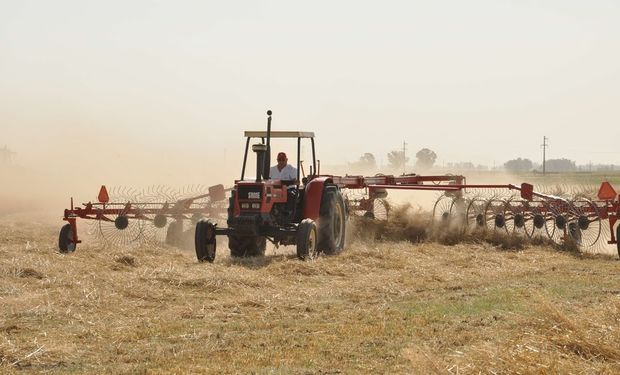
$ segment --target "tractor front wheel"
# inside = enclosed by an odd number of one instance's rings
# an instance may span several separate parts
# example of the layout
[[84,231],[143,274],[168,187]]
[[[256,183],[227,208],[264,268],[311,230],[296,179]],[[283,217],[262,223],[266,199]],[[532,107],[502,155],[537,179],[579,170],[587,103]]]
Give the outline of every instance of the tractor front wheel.
[[296,248],[297,250],[297,257],[302,260],[311,260],[315,258],[317,254],[317,229],[316,225],[313,220],[309,219],[305,219],[301,221],[298,227]]
[[207,220],[201,220],[196,224],[195,237],[195,249],[197,258],[199,262],[207,261],[211,263],[214,261],[216,253],[216,235],[215,224]]

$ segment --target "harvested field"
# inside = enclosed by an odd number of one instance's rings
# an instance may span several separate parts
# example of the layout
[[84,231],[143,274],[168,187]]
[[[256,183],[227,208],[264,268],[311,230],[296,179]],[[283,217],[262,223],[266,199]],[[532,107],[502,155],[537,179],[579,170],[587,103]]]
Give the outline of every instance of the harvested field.
[[223,243],[214,264],[198,264],[193,253],[168,247],[148,247],[103,249],[83,243],[74,254],[62,255],[56,251],[58,223],[37,223],[5,218],[0,224],[0,372],[91,373],[397,373],[617,373],[620,369],[620,278],[617,260],[607,256],[585,256],[544,246],[524,245],[503,250],[500,242],[470,241],[447,246],[436,242],[352,240],[343,254],[306,263],[296,260],[293,248],[270,249],[265,259],[231,260]]

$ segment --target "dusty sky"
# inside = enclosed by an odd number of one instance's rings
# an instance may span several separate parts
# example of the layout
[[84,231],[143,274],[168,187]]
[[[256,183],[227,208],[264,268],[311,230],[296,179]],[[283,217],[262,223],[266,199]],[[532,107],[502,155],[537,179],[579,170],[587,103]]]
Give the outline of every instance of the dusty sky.
[[362,1],[108,1],[60,0],[54,1],[0,0],[0,147],[7,145],[18,153],[16,159],[21,165],[53,164],[55,169],[85,171],[91,185],[105,179],[137,177],[157,183],[173,176],[194,184],[217,170],[217,178],[238,172],[244,144],[242,130],[265,128],[265,109],[274,110],[274,130],[313,130],[317,136],[317,152],[324,163],[337,164],[356,160],[364,152],[374,153],[380,162],[387,163],[386,154],[407,142],[410,158],[423,146],[436,151],[439,163],[469,161],[492,166],[522,156],[540,163],[543,134],[550,138],[549,158],[567,157],[580,163],[620,163],[620,22],[620,3],[616,1]]

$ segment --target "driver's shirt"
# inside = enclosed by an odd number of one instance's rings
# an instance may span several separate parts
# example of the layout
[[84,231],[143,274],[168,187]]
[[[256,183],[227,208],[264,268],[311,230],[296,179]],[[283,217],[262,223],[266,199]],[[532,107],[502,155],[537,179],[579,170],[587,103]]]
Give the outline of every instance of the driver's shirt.
[[280,171],[277,166],[277,165],[270,168],[270,179],[275,180],[297,180],[297,169],[288,164]]

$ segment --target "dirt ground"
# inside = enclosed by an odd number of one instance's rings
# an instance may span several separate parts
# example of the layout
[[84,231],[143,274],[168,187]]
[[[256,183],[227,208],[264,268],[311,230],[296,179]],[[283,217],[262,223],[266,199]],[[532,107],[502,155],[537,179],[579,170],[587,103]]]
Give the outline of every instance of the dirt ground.
[[0,218],[0,373],[247,373],[272,374],[401,373],[439,374],[498,373],[620,373],[620,276],[617,256],[595,256],[530,245],[518,250],[506,250],[485,241],[445,245],[433,242],[350,240],[347,250],[338,256],[322,257],[309,263],[296,260],[293,248],[269,249],[265,259],[232,260],[221,242],[215,264],[198,264],[192,252],[164,246],[148,246],[106,249],[84,242],[74,254],[64,255],[57,251],[57,233],[63,221],[42,220],[25,215]]

